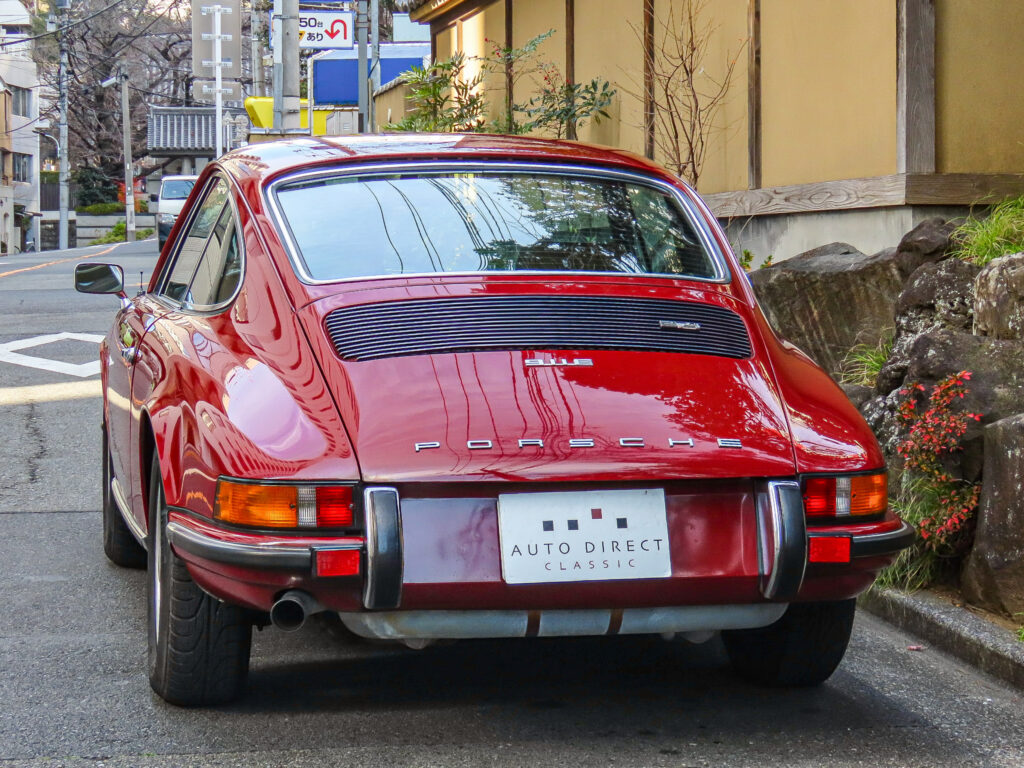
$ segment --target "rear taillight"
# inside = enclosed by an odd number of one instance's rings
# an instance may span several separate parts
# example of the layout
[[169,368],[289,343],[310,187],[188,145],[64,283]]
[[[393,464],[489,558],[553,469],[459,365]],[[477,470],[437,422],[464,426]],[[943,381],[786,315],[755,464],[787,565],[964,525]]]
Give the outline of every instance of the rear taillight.
[[871,474],[857,475],[818,476],[806,477],[803,482],[803,497],[805,513],[808,519],[821,521],[828,518],[873,516],[884,513],[888,505],[887,486],[887,476],[885,472]]
[[238,482],[222,478],[218,480],[214,518],[227,523],[262,528],[348,528],[354,526],[353,487],[344,485],[291,485],[271,483]]

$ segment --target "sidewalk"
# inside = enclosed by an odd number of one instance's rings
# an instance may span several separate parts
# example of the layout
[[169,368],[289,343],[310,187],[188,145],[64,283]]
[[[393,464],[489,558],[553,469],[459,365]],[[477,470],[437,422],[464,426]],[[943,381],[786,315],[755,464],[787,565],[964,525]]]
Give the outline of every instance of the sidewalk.
[[909,594],[891,590],[872,590],[859,597],[859,607],[868,611],[904,630],[920,637],[936,648],[952,655],[987,673],[1024,689],[1024,643],[1018,641],[1012,632],[925,591]]

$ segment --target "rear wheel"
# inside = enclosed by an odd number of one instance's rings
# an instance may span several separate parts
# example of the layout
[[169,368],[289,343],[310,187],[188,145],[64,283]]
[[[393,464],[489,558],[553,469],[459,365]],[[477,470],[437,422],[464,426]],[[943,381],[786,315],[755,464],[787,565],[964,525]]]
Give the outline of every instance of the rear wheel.
[[732,666],[741,676],[761,684],[775,686],[812,686],[821,684],[834,672],[845,654],[852,629],[855,610],[855,599],[841,601],[817,603],[793,603],[779,620],[769,626],[757,629],[724,631],[722,637]]
[[186,565],[171,549],[167,535],[167,507],[158,461],[154,459],[149,483],[148,612],[148,662],[150,682],[154,691],[170,703],[187,706],[223,703],[236,697],[243,689],[247,676],[251,642],[251,622],[245,609],[219,601],[202,591],[189,575]]
[[104,551],[109,560],[120,567],[141,568],[146,566],[147,558],[146,551],[135,538],[125,521],[114,499],[112,490],[113,468],[109,447],[107,431],[104,425],[102,432],[102,505],[103,543]]

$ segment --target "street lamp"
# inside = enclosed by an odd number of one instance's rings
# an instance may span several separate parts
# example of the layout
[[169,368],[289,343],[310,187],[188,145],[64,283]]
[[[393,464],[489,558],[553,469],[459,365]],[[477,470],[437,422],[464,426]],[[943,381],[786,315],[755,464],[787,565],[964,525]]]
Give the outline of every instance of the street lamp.
[[135,222],[134,184],[132,169],[132,152],[131,148],[127,69],[123,62],[119,62],[117,73],[99,83],[103,88],[121,82],[121,96],[124,164],[125,190],[126,235],[126,242],[135,242],[136,227]]
[[58,139],[47,133],[38,129],[36,132],[38,136],[44,137],[48,139],[54,143],[55,147],[55,156],[59,163],[61,155],[61,148]]

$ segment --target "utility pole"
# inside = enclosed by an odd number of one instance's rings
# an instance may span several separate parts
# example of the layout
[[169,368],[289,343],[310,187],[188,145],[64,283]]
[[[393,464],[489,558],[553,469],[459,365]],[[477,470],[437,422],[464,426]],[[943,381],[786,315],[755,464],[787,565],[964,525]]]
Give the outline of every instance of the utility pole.
[[250,15],[251,32],[250,37],[250,55],[252,68],[253,88],[253,95],[259,97],[265,96],[264,83],[264,69],[262,55],[260,50],[259,37],[263,25],[262,14],[255,10],[251,10]]
[[59,0],[57,5],[58,19],[59,66],[58,70],[59,152],[59,209],[58,248],[63,250],[69,247],[69,180],[70,174],[68,152],[68,54],[66,40],[66,15],[69,8],[69,0]]
[[358,50],[357,78],[358,82],[358,133],[364,133],[368,131],[368,105],[369,101],[368,90],[367,41],[368,24],[367,13],[367,0],[357,0],[356,30]]
[[283,0],[273,0],[273,12],[271,24],[273,65],[272,69],[273,105],[274,110],[273,119],[273,130],[278,133],[282,132],[284,123],[283,108],[283,64],[282,45],[283,27],[282,23],[283,7]]
[[127,66],[121,61],[119,76],[121,88],[123,143],[125,186],[126,236],[126,242],[135,242],[136,236],[133,162],[130,129],[130,117]]
[[300,99],[299,44],[299,0],[280,0],[283,12],[281,20],[281,38],[274,43],[280,45],[282,62],[281,93],[282,115],[281,127],[284,133],[297,132],[301,126]]
[[375,104],[373,100],[373,93],[381,86],[380,54],[379,0],[371,0],[370,7],[371,50],[370,65],[370,85],[368,91],[368,110],[369,120],[368,131],[376,130],[376,117]]

